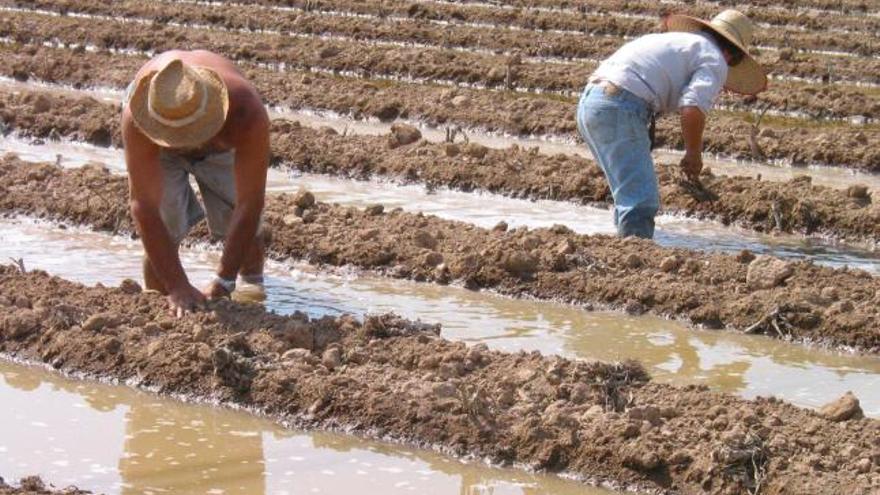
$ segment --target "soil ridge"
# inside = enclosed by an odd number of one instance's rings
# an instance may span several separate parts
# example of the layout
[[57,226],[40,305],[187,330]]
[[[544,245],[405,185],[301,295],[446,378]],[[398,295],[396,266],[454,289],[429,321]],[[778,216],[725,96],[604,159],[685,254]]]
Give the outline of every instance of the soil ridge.
[[[331,110],[358,119],[371,117],[386,121],[402,118],[420,119],[431,125],[458,127],[454,124],[478,127],[490,132],[505,132],[524,136],[545,135],[568,137],[579,140],[573,115],[574,99],[480,89],[454,88],[393,81],[357,79],[317,73],[291,71],[279,72],[245,61],[240,63],[268,103],[284,107]],[[737,116],[718,110],[709,121],[705,136],[705,151],[745,160],[784,160],[795,165],[816,164],[832,164],[871,171],[880,170],[880,131],[871,126],[855,126],[842,123],[807,125],[795,119],[786,119],[766,116],[758,127],[752,115]],[[143,61],[141,57],[49,48],[30,45],[12,48],[0,46],[0,52],[9,63],[0,67],[0,74],[22,80],[34,77],[47,81],[78,85],[124,87]],[[683,145],[677,123],[670,117],[658,122],[658,146],[680,150]],[[99,72],[91,70],[94,63],[109,69]]]
[[[562,225],[541,229],[483,229],[473,225],[395,209],[385,212],[381,204],[363,210],[320,202],[303,210],[295,195],[282,194],[268,197],[263,220],[271,230],[270,256],[279,260],[305,260],[317,266],[351,266],[396,278],[442,284],[457,283],[474,290],[485,289],[512,296],[612,307],[636,314],[645,312],[683,319],[703,327],[761,333],[777,338],[848,348],[874,354],[880,352],[880,280],[866,272],[817,266],[807,261],[791,262],[744,252],[734,256],[660,247],[650,241],[601,235],[579,235]],[[8,155],[0,161],[0,211],[86,225],[97,230],[119,233],[134,233],[128,209],[127,179],[96,165],[66,170],[50,164],[28,164]],[[202,225],[190,235],[193,241],[208,242],[211,236]]]
[[[303,171],[364,179],[375,177],[467,191],[481,190],[517,198],[557,200],[608,207],[612,198],[600,169],[590,160],[574,156],[541,154],[517,147],[499,150],[463,143],[430,143],[416,139],[403,146],[392,145],[386,136],[343,136],[326,129],[317,130],[304,127],[295,122],[275,120],[272,128],[273,162]],[[674,164],[659,164],[657,168],[664,212],[740,226],[759,232],[800,233],[874,244],[880,241],[880,205],[875,204],[870,191],[857,185],[843,191],[812,184],[807,175],[785,182],[772,182],[743,177],[714,176],[708,171],[702,175],[700,186],[682,181]],[[12,92],[0,90],[0,117],[9,131],[40,139],[75,139],[102,146],[121,146],[117,120],[118,107],[96,102],[92,98],[55,95],[38,90]]]

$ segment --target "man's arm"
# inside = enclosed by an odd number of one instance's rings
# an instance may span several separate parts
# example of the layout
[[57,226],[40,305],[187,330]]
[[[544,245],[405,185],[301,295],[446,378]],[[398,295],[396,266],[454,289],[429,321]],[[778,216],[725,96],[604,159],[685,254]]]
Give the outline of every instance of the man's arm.
[[698,180],[699,174],[703,167],[702,159],[703,135],[707,114],[713,105],[727,76],[728,70],[726,63],[720,51],[712,47],[707,47],[697,53],[693,64],[696,68],[683,91],[678,103],[681,120],[681,126],[685,150],[685,155],[680,164],[682,169],[690,180]]
[[703,134],[706,118],[702,110],[696,106],[684,106],[680,110],[682,134],[685,147],[685,155],[681,162],[681,166],[687,176],[692,180],[697,179],[703,166],[702,159]]
[[217,275],[225,279],[235,279],[256,235],[265,199],[266,180],[269,161],[269,118],[260,101],[250,108],[248,117],[241,120],[237,127],[242,129],[236,133],[234,170],[236,185],[236,203],[232,215],[226,240]]
[[200,294],[189,282],[180,261],[177,248],[170,236],[161,217],[160,208],[163,192],[163,172],[159,159],[159,148],[141,133],[132,122],[130,115],[127,110],[123,113],[122,128],[126,164],[129,176],[130,202],[131,212],[140,233],[146,254],[155,273],[167,292],[172,308],[178,312],[190,310],[202,301]]

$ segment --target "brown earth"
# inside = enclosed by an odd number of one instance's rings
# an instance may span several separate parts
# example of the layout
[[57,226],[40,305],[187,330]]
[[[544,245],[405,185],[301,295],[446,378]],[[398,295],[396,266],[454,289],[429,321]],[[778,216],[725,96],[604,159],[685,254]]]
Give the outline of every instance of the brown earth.
[[[528,31],[452,25],[440,27],[433,23],[416,19],[371,19],[318,15],[302,12],[270,11],[237,5],[223,6],[176,5],[172,10],[165,4],[149,4],[129,0],[111,5],[90,2],[39,2],[35,5],[61,11],[75,7],[77,11],[98,15],[139,17],[164,22],[207,24],[230,29],[269,29],[285,33],[290,32],[316,35],[335,34],[367,41],[372,40],[425,43],[440,47],[461,47],[480,48],[529,56],[583,57],[604,57],[621,45],[620,37],[591,37],[588,44],[580,34]],[[774,81],[769,90],[755,100],[725,93],[720,102],[726,109],[751,110],[764,105],[775,111],[797,111],[816,119],[862,117],[873,119],[880,118],[880,99],[870,90],[861,87],[811,84],[793,81]],[[578,92],[584,81],[576,74],[569,74],[561,90]],[[523,81],[518,77],[521,67],[514,67],[512,84],[547,84],[547,79]],[[794,52],[777,54],[781,57],[798,57]],[[831,37],[821,34],[821,40],[838,39],[840,35]],[[585,63],[582,67],[592,71],[593,63]],[[801,46],[794,40],[790,40],[788,47]]]
[[[716,1],[710,0],[699,3],[686,1],[686,5],[679,5],[679,10],[685,10],[691,15],[704,18],[711,18],[727,5],[731,5],[745,13],[756,22],[781,23],[809,28],[827,28],[827,26],[861,28],[880,27],[880,21],[863,16],[870,10],[868,2],[861,0],[816,0],[798,1],[794,6],[791,1],[781,0],[757,1]],[[633,14],[661,14],[676,6],[647,0],[604,0],[586,5],[580,2],[568,0],[508,0],[504,4],[521,8],[553,8],[565,11],[580,11],[599,12],[608,14],[622,12]],[[823,25],[816,21],[822,16],[829,20]],[[470,0],[452,0],[466,5]],[[823,9],[829,12],[816,12],[812,9]]]
[[[880,280],[865,272],[815,266],[809,262],[788,262],[744,252],[737,256],[701,253],[660,247],[649,241],[602,236],[577,235],[561,224],[548,229],[483,229],[470,224],[395,210],[384,212],[380,204],[365,210],[321,203],[303,210],[292,195],[282,194],[268,198],[263,221],[272,229],[271,256],[282,261],[303,259],[315,265],[352,266],[392,277],[443,284],[459,283],[473,290],[488,289],[507,295],[617,308],[636,314],[647,312],[683,319],[706,327],[760,333],[795,341],[847,347],[873,354],[880,353],[880,321],[878,317]],[[133,229],[128,211],[126,178],[114,175],[97,165],[67,171],[49,164],[28,164],[7,155],[0,165],[0,211],[74,223],[113,233],[131,233]],[[192,234],[192,240],[209,241],[208,231],[202,227]]]
[[[32,13],[6,12],[0,26],[0,35],[18,41],[38,44],[43,42],[90,43],[102,48],[149,50],[159,52],[174,48],[205,48],[243,60],[266,63],[284,63],[289,67],[302,69],[317,68],[327,70],[430,80],[446,80],[489,87],[517,87],[547,91],[579,91],[595,67],[591,64],[565,64],[511,60],[511,56],[429,47],[374,45],[363,42],[321,38],[316,36],[296,37],[270,33],[210,30],[171,26],[163,23],[148,25],[114,20],[71,18]],[[812,53],[791,53],[781,51],[758,59],[773,68],[775,74],[821,79],[831,74],[833,80],[880,82],[880,60],[830,56]],[[601,55],[610,53],[614,48],[613,43],[607,43],[607,49]]]
[[[375,177],[391,178],[397,181],[447,187],[465,191],[482,190],[520,198],[562,200],[608,207],[610,195],[603,176],[593,161],[566,155],[548,156],[517,147],[501,150],[489,149],[476,145],[418,142],[399,147],[392,136],[341,136],[333,132],[302,127],[296,123],[277,121],[273,125],[273,162],[304,171],[364,179]],[[844,191],[811,185],[807,176],[784,183],[761,181],[752,178],[703,175],[701,188],[680,181],[675,165],[660,165],[658,169],[663,204],[666,211],[688,216],[734,224],[762,232],[800,232],[856,241],[880,242],[880,211],[867,191],[854,187]],[[84,97],[77,98],[55,95],[37,90],[13,93],[0,90],[0,120],[17,134],[38,138],[79,140],[103,146],[121,146],[117,122],[119,108]]]
[[[26,2],[6,0],[7,5],[30,9],[46,9],[54,12],[79,13],[126,18],[152,19],[164,22],[210,25],[230,29],[267,30],[305,34],[332,34],[355,37],[359,39],[426,43],[444,47],[453,46],[520,52],[527,55],[569,57],[594,57],[609,55],[623,40],[613,32],[604,37],[591,38],[585,44],[584,33],[605,30],[593,28],[592,24],[608,23],[607,18],[577,14],[582,26],[577,32],[564,32],[525,30],[512,31],[505,26],[487,28],[458,23],[439,26],[430,20],[398,17],[392,18],[365,18],[330,16],[317,12],[268,10],[250,5],[202,5],[158,3],[146,4],[132,0],[117,1],[110,5],[84,0],[43,0]],[[790,51],[807,50],[836,50],[871,56],[880,50],[880,42],[868,36],[866,32],[825,34],[828,25],[823,26],[822,32],[803,31],[778,25],[771,29],[759,30],[754,45],[782,47]],[[710,10],[705,17],[712,17],[717,9],[686,9],[693,15],[700,15],[700,10]],[[654,6],[652,15],[658,15],[668,10]],[[645,4],[634,4],[624,10],[641,9]]]
[[19,482],[18,487],[13,487],[5,483],[2,477],[0,477],[0,495],[90,495],[92,492],[80,490],[74,487],[69,487],[62,489],[57,489],[51,485],[47,487],[45,483],[38,477],[30,477],[24,478]]
[[[382,2],[367,2],[355,0],[312,1],[304,0],[261,0],[255,3],[271,6],[292,6],[300,10],[332,12],[340,11],[371,15],[381,14],[450,22],[484,23],[494,25],[509,25],[532,30],[565,30],[603,33],[618,35],[637,35],[656,28],[660,14],[675,11],[699,14],[706,18],[710,18],[726,7],[720,6],[697,6],[692,4],[678,8],[653,2],[594,2],[572,4],[573,10],[540,11],[524,9],[512,9],[470,5],[466,2],[454,4],[429,3],[410,0],[386,0]],[[828,29],[863,31],[868,35],[880,28],[880,19],[863,16],[831,16],[813,12],[772,11],[758,7],[744,9],[751,15],[759,12],[764,21],[778,24],[775,30],[759,29],[756,33],[762,44],[789,46],[788,39],[804,34],[801,27],[824,32]],[[611,20],[590,14],[611,14],[623,11],[627,13],[656,15],[658,19],[635,19],[611,15]],[[647,3],[652,11],[631,12],[626,4],[632,4],[636,10]],[[729,5],[735,8],[744,8],[741,2]],[[836,43],[830,40],[825,43]]]
[[363,323],[347,316],[312,320],[301,314],[279,316],[265,312],[261,306],[217,301],[206,311],[170,320],[163,297],[142,292],[135,282],[127,281],[118,288],[89,288],[38,272],[22,274],[12,267],[0,267],[0,352],[47,363],[60,370],[131,383],[164,393],[245,406],[304,427],[343,428],[362,435],[439,448],[449,453],[612,482],[657,493],[741,494],[759,489],[765,494],[870,494],[880,488],[880,421],[855,418],[835,423],[813,412],[772,399],[744,400],[698,387],[677,387],[653,383],[638,362],[611,364],[577,361],[531,353],[505,353],[438,338],[439,328],[387,315],[366,317]]
[[[267,102],[292,108],[321,108],[349,115],[355,118],[374,117],[384,120],[399,118],[416,118],[438,126],[456,123],[521,135],[563,135],[578,139],[574,117],[574,102],[533,95],[392,82],[359,80],[312,73],[279,72],[258,68],[244,61],[240,65],[261,91]],[[715,112],[708,124],[705,139],[706,151],[744,159],[764,159],[754,154],[759,152],[768,159],[785,159],[795,164],[830,163],[869,170],[880,170],[880,130],[868,126],[822,125],[818,124],[805,127],[798,120],[766,118],[755,140],[757,151],[748,138],[755,129],[742,116],[734,117],[725,112]],[[5,63],[0,68],[0,74],[23,80],[35,78],[52,82],[82,86],[107,86],[124,87],[143,62],[143,58],[30,46],[0,47]],[[658,144],[678,149],[683,146],[677,122],[669,118],[660,121],[658,128]],[[103,71],[93,71],[94,66],[104,67]]]

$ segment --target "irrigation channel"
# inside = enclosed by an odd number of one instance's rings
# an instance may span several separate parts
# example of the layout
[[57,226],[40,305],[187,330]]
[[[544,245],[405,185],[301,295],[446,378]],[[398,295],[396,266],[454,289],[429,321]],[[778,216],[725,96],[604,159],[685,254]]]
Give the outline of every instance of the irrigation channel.
[[[268,188],[270,192],[278,193],[309,189],[319,200],[362,207],[378,203],[390,208],[399,207],[409,211],[419,211],[449,219],[459,220],[490,228],[504,220],[510,227],[526,226],[530,228],[549,227],[555,224],[565,225],[580,234],[613,233],[609,210],[555,201],[514,199],[487,193],[480,194],[475,202],[475,194],[444,189],[428,190],[422,185],[397,185],[382,181],[359,181],[317,174],[302,174],[272,169],[270,173]],[[672,215],[658,216],[657,242],[661,245],[709,251],[739,252],[746,249],[756,253],[765,253],[784,258],[798,259],[809,258],[817,263],[832,266],[847,266],[880,274],[880,256],[871,246],[855,245],[785,234],[766,235],[744,229]],[[59,162],[62,166],[75,167],[91,162],[102,163],[115,172],[124,173],[124,162],[120,150],[77,143],[52,142],[37,144],[14,138],[0,138],[0,149],[17,154],[25,160],[39,162]],[[332,122],[339,126],[339,122],[311,117],[304,121],[319,126]]]
[[[809,175],[813,184],[841,189],[854,185],[864,185],[873,190],[880,190],[880,174],[833,166],[792,166],[781,164],[764,163],[707,156],[704,164],[717,174],[733,176],[758,177],[770,181],[788,181],[798,176]],[[467,129],[461,129],[468,140],[495,149],[503,149],[515,145],[525,149],[537,149],[540,153],[549,155],[558,154],[579,156],[591,158],[588,149],[580,141],[574,142],[569,138],[548,136],[534,137],[513,136],[508,134]],[[339,115],[331,111],[295,110],[278,106],[269,108],[271,117],[295,120],[309,127],[329,127],[340,133],[363,135],[387,135],[393,123],[380,122],[377,118],[355,119]],[[0,89],[14,91],[38,90],[47,94],[70,95],[87,95],[101,101],[115,103],[121,101],[123,91],[107,87],[80,89],[58,84],[34,81],[20,82],[10,78],[0,76]],[[424,139],[434,142],[443,142],[447,137],[447,128],[437,128],[425,125],[417,121],[408,122],[420,128]],[[683,156],[681,151],[660,148],[654,151],[655,162],[676,162]]]
[[0,401],[11,414],[0,424],[0,468],[9,480],[39,472],[57,486],[87,486],[99,493],[143,494],[147,493],[273,495],[301,493],[426,494],[515,494],[610,495],[614,492],[555,477],[462,462],[432,452],[365,440],[342,434],[294,431],[243,412],[183,403],[123,387],[69,379],[43,369],[0,361]]

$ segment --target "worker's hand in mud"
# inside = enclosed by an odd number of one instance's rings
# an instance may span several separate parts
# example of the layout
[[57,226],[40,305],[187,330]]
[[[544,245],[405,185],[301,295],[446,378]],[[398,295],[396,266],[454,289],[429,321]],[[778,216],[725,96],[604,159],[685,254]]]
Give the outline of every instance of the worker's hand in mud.
[[179,318],[188,312],[192,312],[203,308],[205,303],[205,295],[190,284],[188,282],[186,285],[170,292],[167,298],[170,310],[173,315]]
[[207,299],[211,300],[223,298],[227,298],[231,297],[230,292],[222,285],[215,280],[207,286],[203,292],[203,294]]
[[687,179],[693,182],[699,182],[699,175],[703,167],[703,165],[701,153],[686,152],[680,163],[680,167]]

